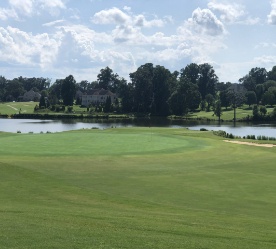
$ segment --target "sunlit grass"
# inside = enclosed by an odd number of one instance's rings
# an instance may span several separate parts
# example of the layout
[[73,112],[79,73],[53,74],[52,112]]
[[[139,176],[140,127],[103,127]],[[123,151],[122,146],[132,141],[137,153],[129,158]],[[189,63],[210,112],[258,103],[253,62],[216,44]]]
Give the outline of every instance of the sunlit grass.
[[0,248],[232,248],[276,248],[275,234],[276,218],[275,210],[276,202],[276,193],[275,148],[264,148],[226,143],[219,137],[213,136],[211,132],[197,132],[184,129],[131,128],[127,129],[86,130],[53,134],[18,134],[0,133],[0,162]]
[[3,102],[5,103],[0,103],[0,114],[5,114],[9,115],[21,113],[32,113],[34,112],[34,108],[37,103],[38,105],[38,102]]

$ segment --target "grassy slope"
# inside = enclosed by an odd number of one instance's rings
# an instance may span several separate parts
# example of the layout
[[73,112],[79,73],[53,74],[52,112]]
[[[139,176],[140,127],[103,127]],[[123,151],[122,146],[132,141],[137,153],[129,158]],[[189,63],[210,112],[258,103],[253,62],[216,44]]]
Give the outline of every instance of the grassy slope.
[[37,102],[6,102],[4,103],[0,103],[0,114],[9,114],[7,115],[18,114],[19,112],[21,107],[21,113],[33,113],[35,105],[39,103]]
[[65,132],[56,134],[14,134],[0,133],[1,146],[0,151],[0,248],[213,248],[276,248],[276,187],[275,148],[264,148],[224,143],[219,137],[214,137],[208,132],[201,133],[180,129],[131,128],[133,129],[118,129]]
[[[252,109],[251,109],[244,105],[245,106],[236,109],[236,118],[239,119],[245,118],[248,116],[252,116]],[[208,112],[202,111],[198,113],[196,113],[190,114],[189,117],[194,118],[205,118],[218,120],[218,117],[215,116],[213,111]],[[230,110],[229,107],[227,110],[223,108],[223,112],[221,118],[221,119],[226,120],[233,120],[234,116],[234,110]],[[270,113],[273,111],[273,108],[269,107],[267,107],[267,112]]]

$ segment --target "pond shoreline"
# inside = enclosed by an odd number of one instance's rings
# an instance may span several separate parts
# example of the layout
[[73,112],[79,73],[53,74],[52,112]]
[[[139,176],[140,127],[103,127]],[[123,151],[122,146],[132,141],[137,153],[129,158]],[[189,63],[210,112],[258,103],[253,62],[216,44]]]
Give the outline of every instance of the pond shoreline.
[[[127,120],[140,119],[163,119],[174,120],[193,121],[197,121],[216,122],[220,123],[227,122],[232,122],[234,123],[234,119],[228,120],[221,119],[219,122],[217,119],[213,119],[202,117],[193,118],[195,117],[176,116],[152,116],[149,114],[117,114],[119,115],[113,114],[94,114],[96,115],[90,114],[70,114],[64,113],[60,114],[38,113],[32,114],[34,113],[23,113],[19,114],[15,114],[11,115],[5,114],[0,115],[0,118],[19,119],[51,119],[55,120],[70,119],[123,119]],[[236,122],[250,122],[253,120],[249,118],[245,118],[247,119],[237,119]]]

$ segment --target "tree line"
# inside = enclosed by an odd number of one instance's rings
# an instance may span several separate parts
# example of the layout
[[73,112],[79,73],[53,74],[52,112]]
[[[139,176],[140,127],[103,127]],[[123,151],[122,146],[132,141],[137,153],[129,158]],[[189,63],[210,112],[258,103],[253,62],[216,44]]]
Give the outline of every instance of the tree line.
[[[7,80],[4,76],[0,76],[0,101],[9,101],[16,100],[27,91],[32,90],[41,94],[40,107],[48,108],[55,105],[73,106],[74,103],[81,105],[81,95],[76,93],[86,94],[90,89],[102,89],[109,90],[118,96],[118,102],[114,104],[113,109],[119,112],[148,113],[162,116],[171,115],[184,115],[189,112],[199,110],[212,111],[220,118],[222,111],[222,107],[227,108],[232,107],[234,109],[243,104],[248,104],[250,107],[254,105],[258,107],[255,112],[260,114],[260,106],[270,105],[272,106],[276,104],[276,65],[269,72],[264,68],[253,68],[243,77],[239,80],[239,84],[228,82],[220,82],[213,67],[209,63],[199,64],[192,63],[178,71],[172,72],[163,66],[147,63],[137,68],[135,72],[129,74],[130,81],[129,82],[108,67],[101,69],[95,81],[84,80],[80,82],[76,82],[75,78],[71,75],[63,79],[57,79],[52,85],[50,79],[46,78],[25,78],[21,77],[11,80]],[[109,112],[113,108],[108,108]]]

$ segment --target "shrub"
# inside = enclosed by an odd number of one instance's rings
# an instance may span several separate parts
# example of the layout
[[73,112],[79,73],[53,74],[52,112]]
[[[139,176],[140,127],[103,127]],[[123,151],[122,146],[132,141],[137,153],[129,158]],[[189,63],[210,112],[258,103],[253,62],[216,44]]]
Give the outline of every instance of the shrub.
[[70,114],[73,110],[73,106],[68,106],[67,109],[67,110]]
[[200,131],[208,131],[208,130],[204,128],[200,128]]
[[223,137],[227,137],[227,135],[225,131],[220,130],[218,131],[214,131],[213,134],[219,136]]
[[231,132],[228,136],[228,138],[233,139],[235,138],[233,134]]

